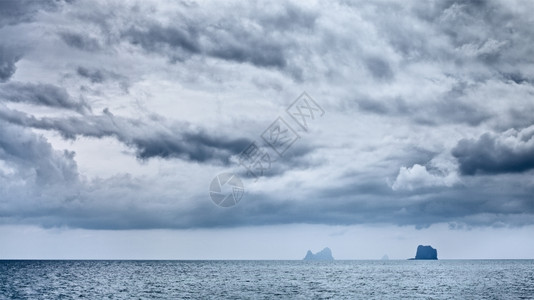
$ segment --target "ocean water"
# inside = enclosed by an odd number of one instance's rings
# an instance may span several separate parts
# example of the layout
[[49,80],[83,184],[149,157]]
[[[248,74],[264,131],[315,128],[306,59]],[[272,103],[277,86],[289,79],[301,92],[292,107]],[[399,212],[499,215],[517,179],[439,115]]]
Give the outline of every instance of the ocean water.
[[41,261],[5,261],[0,261],[0,299],[274,299],[428,299],[534,299],[534,260],[454,260],[420,261],[394,260],[384,261],[344,261],[322,262],[286,261]]

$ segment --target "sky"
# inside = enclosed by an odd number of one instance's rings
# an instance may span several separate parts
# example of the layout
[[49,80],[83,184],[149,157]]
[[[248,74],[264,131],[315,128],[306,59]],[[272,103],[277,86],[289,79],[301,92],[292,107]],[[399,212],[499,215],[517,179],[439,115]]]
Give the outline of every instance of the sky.
[[[0,258],[117,259],[301,259],[309,248],[314,252],[330,246],[336,259],[378,259],[387,254],[392,260],[413,257],[418,244],[435,246],[440,258],[534,258],[534,27],[534,1],[274,1],[160,1],[0,0]],[[218,181],[231,173],[234,179],[217,191]],[[223,206],[216,194],[234,202]]]

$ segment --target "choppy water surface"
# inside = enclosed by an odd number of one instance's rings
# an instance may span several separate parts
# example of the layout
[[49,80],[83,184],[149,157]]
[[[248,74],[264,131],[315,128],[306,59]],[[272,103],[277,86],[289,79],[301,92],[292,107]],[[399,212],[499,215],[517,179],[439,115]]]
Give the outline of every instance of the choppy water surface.
[[187,299],[208,298],[218,299],[223,298],[267,299],[274,298],[308,299],[313,298],[382,298],[441,298],[534,299],[534,260],[440,260],[436,261],[345,261],[323,262],[285,261],[0,261],[0,299],[73,299],[85,298],[96,299],[183,298]]

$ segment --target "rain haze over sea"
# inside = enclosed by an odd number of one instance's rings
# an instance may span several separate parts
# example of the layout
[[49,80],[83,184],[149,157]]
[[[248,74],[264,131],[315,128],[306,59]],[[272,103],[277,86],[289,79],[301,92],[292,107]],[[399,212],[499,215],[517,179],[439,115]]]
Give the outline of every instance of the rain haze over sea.
[[[532,263],[534,247],[534,0],[379,0],[244,1],[190,0],[0,0],[0,297],[9,298],[393,298],[528,298],[532,293]],[[418,249],[428,249],[418,258],[440,258],[436,261],[408,261]]]

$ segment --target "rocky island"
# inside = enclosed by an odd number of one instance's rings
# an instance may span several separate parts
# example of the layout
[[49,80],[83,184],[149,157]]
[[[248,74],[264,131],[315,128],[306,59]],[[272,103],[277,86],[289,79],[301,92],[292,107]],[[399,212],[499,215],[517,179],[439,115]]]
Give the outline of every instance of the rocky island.
[[428,245],[428,246],[419,245],[417,248],[416,257],[415,255],[415,260],[437,260],[437,250],[432,247]]
[[303,260],[308,261],[333,261],[334,259],[331,252],[330,248],[327,247],[320,251],[315,254],[314,254],[309,250],[308,250],[306,255]]

